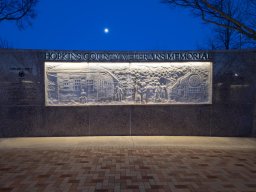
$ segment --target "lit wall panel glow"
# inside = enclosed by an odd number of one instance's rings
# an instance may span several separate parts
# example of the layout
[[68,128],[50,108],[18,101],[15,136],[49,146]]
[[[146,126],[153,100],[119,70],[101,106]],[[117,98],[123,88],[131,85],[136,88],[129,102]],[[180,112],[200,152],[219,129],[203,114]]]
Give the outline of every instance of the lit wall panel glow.
[[182,104],[212,104],[212,62],[190,62],[138,63],[90,63],[86,62],[82,63],[52,62],[45,62],[45,101],[47,106],[71,106],[104,105],[159,105]]

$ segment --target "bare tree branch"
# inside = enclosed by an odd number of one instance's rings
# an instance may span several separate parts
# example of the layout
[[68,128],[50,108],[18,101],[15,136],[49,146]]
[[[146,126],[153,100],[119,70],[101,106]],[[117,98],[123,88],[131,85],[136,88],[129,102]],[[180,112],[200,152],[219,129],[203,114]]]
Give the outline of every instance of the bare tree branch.
[[[171,5],[178,6],[191,9],[194,15],[201,17],[203,21],[225,28],[236,31],[246,36],[251,39],[256,40],[256,1],[254,0],[165,0],[163,1]],[[232,10],[230,10],[230,5],[232,5]]]
[[34,18],[35,16],[35,6],[37,5],[38,1],[39,0],[0,0],[0,22],[3,21],[16,21],[16,25],[17,23],[18,27],[23,28],[24,22],[30,23],[30,20]]

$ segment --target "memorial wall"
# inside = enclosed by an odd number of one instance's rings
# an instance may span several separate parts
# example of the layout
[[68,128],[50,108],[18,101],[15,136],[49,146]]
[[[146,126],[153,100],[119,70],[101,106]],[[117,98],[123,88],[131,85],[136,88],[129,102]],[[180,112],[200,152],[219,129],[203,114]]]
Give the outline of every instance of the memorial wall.
[[202,51],[138,52],[107,52],[32,50],[13,50],[1,49],[0,54],[0,137],[37,136],[67,136],[112,135],[189,135],[212,136],[256,136],[255,111],[254,106],[255,94],[256,50],[244,51]]

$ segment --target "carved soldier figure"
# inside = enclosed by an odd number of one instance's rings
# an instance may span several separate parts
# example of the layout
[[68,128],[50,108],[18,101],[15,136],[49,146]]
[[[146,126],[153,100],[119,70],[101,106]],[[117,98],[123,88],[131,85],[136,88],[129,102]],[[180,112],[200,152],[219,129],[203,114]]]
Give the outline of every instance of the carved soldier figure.
[[155,90],[155,101],[161,101],[161,91],[162,93],[161,88],[158,82],[156,89]]
[[86,103],[87,101],[87,94],[84,89],[82,89],[80,95],[80,97],[79,98],[81,103]]
[[137,101],[141,102],[141,97],[140,90],[140,86],[137,84],[135,84],[134,91],[135,89],[134,94],[135,92],[134,97],[135,102],[139,102]]
[[123,99],[123,93],[124,95],[123,89],[119,86],[117,84],[115,96],[117,100],[118,101],[122,101]]
[[168,93],[167,95],[167,89],[166,85],[162,84],[164,85],[161,85],[161,98],[165,99],[169,98],[167,97]]
[[147,85],[143,82],[140,87],[139,92],[141,96],[141,101],[143,104],[146,100],[146,94],[147,90],[145,86]]

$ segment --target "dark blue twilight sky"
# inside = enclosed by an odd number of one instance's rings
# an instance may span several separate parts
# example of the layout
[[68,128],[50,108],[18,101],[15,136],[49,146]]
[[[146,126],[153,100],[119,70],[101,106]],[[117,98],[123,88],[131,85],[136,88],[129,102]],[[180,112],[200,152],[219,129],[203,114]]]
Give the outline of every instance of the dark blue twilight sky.
[[[161,0],[67,0],[41,0],[37,7],[37,18],[33,21],[33,25],[23,30],[19,30],[14,23],[6,22],[0,23],[0,37],[8,41],[13,48],[38,49],[84,50],[191,50],[201,48],[205,48],[205,43],[210,33],[209,26],[204,25],[199,18],[194,18],[188,11],[178,8],[174,9],[165,4],[161,3]],[[108,33],[103,32],[105,28],[109,29]]]

